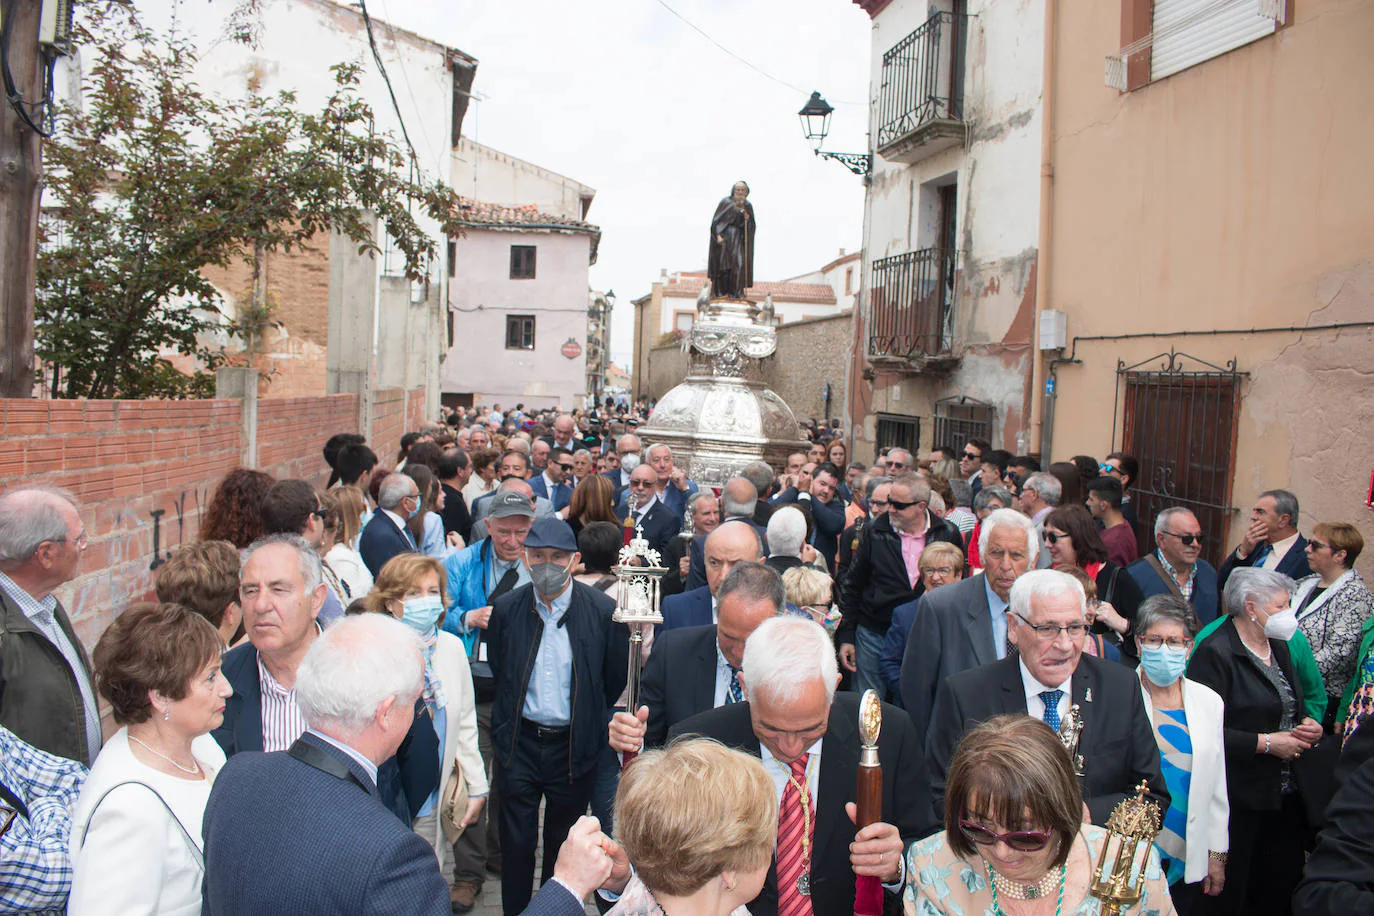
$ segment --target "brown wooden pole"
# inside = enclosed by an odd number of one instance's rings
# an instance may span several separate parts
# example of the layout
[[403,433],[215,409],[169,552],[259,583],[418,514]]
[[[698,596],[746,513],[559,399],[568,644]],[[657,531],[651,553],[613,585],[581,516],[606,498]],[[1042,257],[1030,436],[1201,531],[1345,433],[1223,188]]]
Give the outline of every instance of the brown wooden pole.
[[[28,127],[9,103],[0,103],[0,397],[31,397],[33,392],[34,358],[34,296],[41,167],[41,137]],[[42,63],[37,39],[42,0],[15,0],[10,5],[8,64],[18,94],[29,104],[40,101],[42,94]]]

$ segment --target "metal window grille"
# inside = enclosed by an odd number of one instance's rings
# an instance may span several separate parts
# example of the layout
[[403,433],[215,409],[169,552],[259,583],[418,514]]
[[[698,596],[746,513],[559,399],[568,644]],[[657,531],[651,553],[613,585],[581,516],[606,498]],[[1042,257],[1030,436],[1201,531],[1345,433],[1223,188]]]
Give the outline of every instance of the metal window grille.
[[928,248],[873,261],[873,288],[871,294],[871,328],[869,346],[871,355],[896,357],[931,356],[949,353],[953,345],[953,317],[955,298],[956,252],[950,249]]
[[881,148],[900,139],[931,120],[962,120],[962,46],[967,17],[953,12],[937,11],[922,25],[884,53],[877,113],[877,146]]
[[996,407],[986,402],[966,396],[959,396],[938,400],[935,407],[933,447],[945,446],[959,449],[965,442],[975,438],[992,442]]
[[1193,511],[1205,536],[1203,557],[1216,566],[1220,566],[1231,521],[1238,510],[1231,503],[1241,382],[1247,373],[1237,371],[1235,359],[1221,367],[1173,350],[1129,367],[1119,360],[1117,397],[1123,424],[1121,449],[1139,461],[1139,478],[1131,484],[1140,522],[1139,545],[1142,556],[1155,549],[1153,519],[1164,508],[1180,506]]
[[879,450],[886,447],[899,447],[905,449],[914,455],[918,454],[920,435],[920,417],[879,413],[876,431],[876,445]]

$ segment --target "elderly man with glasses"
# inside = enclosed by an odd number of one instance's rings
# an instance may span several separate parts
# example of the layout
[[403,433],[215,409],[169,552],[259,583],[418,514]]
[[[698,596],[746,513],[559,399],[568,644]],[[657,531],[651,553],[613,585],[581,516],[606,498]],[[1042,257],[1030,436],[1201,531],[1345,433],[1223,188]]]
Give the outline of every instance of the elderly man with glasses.
[[1077,708],[1082,725],[1078,747],[1085,820],[1104,825],[1113,808],[1145,780],[1151,797],[1166,811],[1170,798],[1161,770],[1158,749],[1137,679],[1129,667],[1082,654],[1086,626],[1086,595],[1075,578],[1054,570],[1033,570],[1020,577],[1012,587],[1007,615],[1009,636],[1018,651],[1002,660],[950,676],[939,688],[926,745],[937,812],[941,816],[946,774],[961,737],[978,724],[1001,714],[1029,714],[1057,732],[1071,709]]
[[1154,527],[1156,551],[1127,566],[1127,571],[1140,587],[1145,598],[1169,592],[1189,602],[1201,622],[1205,624],[1215,620],[1218,614],[1220,593],[1217,570],[1201,557],[1205,536],[1195,515],[1186,507],[1169,507],[1158,514]]

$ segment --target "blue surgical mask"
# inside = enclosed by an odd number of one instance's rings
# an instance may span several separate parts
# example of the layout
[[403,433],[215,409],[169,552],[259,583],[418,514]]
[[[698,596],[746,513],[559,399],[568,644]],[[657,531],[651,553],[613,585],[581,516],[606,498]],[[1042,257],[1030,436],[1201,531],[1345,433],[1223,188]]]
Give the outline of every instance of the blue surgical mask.
[[1174,684],[1183,674],[1188,660],[1188,650],[1182,647],[1174,648],[1164,645],[1156,647],[1143,646],[1141,651],[1140,664],[1142,669],[1151,682],[1162,688]]
[[409,498],[414,500],[415,505],[408,517],[413,518],[418,515],[421,509],[421,502],[418,495]]
[[444,611],[444,606],[440,597],[436,595],[428,595],[403,599],[402,621],[422,635],[427,634],[434,630],[440,617]]

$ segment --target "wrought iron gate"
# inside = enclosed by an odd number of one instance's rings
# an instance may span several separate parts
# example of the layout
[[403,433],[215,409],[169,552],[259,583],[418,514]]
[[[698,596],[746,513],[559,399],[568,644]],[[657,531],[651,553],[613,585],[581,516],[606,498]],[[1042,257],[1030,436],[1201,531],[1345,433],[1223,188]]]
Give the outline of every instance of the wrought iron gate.
[[1248,373],[1238,372],[1234,358],[1223,367],[1171,350],[1129,367],[1118,360],[1117,410],[1122,409],[1122,450],[1139,461],[1139,479],[1133,482],[1133,495],[1141,525],[1139,540],[1141,556],[1154,549],[1153,521],[1160,510],[1178,505],[1193,511],[1206,538],[1202,556],[1219,567],[1235,508],[1231,501],[1241,381]]
[[899,447],[907,450],[915,457],[919,455],[920,426],[920,418],[893,414],[879,413],[876,432],[876,448],[880,450],[885,447]]
[[968,440],[976,438],[991,442],[993,438],[993,424],[995,409],[990,403],[966,396],[943,398],[935,403],[933,447],[946,446],[959,451]]

